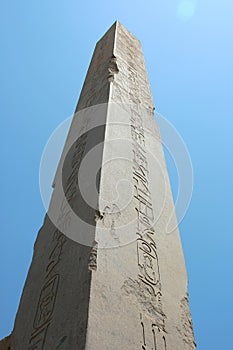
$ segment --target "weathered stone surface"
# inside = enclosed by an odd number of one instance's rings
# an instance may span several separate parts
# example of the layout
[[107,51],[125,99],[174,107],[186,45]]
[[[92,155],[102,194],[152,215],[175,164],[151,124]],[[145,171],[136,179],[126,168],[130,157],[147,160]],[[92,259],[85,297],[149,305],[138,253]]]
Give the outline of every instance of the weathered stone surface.
[[[49,210],[35,244],[32,262],[22,296],[13,331],[13,350],[51,350],[55,349],[80,350],[120,349],[173,350],[193,350],[195,346],[187,296],[187,278],[178,229],[169,235],[165,234],[167,222],[174,207],[158,127],[153,118],[153,104],[140,42],[117,21],[97,44],[85,81],[53,185],[54,189]],[[61,194],[63,189],[67,202],[63,200]]]
[[10,335],[6,337],[0,341],[0,350],[10,350],[11,348],[11,335]]

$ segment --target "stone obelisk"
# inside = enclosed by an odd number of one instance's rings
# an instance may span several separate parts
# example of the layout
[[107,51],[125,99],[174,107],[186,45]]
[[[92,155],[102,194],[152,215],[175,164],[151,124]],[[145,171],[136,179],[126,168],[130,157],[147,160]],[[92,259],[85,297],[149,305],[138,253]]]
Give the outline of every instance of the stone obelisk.
[[12,338],[11,350],[116,350],[120,349],[173,350],[195,350],[195,345],[187,295],[187,279],[184,259],[178,229],[174,228],[171,234],[167,234],[167,224],[174,207],[158,128],[153,116],[153,103],[140,42],[117,21],[97,43],[55,177],[50,206],[35,244],[33,257],[16,318]]

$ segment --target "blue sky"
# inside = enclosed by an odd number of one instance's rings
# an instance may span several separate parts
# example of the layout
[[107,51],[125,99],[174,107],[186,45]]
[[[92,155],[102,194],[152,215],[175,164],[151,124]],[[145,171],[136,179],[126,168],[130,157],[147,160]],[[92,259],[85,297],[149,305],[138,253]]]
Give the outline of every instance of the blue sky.
[[[198,350],[229,349],[232,343],[233,305],[233,265],[232,260],[233,240],[232,200],[233,196],[232,175],[233,83],[233,3],[229,0],[214,2],[209,0],[195,1],[164,0],[130,1],[87,1],[83,2],[54,0],[35,2],[23,0],[19,1],[2,2],[0,15],[1,43],[0,69],[2,82],[1,87],[1,189],[0,302],[0,338],[10,333],[31,258],[34,240],[43,221],[45,211],[42,204],[39,187],[39,165],[43,149],[50,135],[59,124],[73,113],[95,44],[112,23],[117,19],[139,38],[142,44],[155,104],[158,111],[172,123],[183,137],[190,152],[194,170],[194,188],[192,202],[180,228],[189,278],[190,302]],[[177,180],[174,165],[168,156],[168,162],[174,193],[176,193]]]

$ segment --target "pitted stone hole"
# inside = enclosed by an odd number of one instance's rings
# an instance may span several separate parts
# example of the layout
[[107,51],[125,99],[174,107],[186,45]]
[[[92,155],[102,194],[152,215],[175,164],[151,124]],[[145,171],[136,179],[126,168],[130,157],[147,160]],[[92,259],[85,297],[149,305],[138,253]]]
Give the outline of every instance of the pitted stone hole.
[[165,314],[163,313],[161,301],[161,295],[163,295],[159,292],[158,291],[157,295],[151,294],[150,290],[148,289],[146,284],[144,284],[140,279],[139,281],[129,278],[124,281],[124,282],[121,288],[127,296],[134,296],[141,307],[141,308],[156,320],[158,326],[159,325],[165,332],[164,323],[164,318],[166,318]]
[[99,220],[103,220],[104,216],[105,215],[101,214],[99,210],[96,210],[95,213],[95,221],[97,222]]
[[91,250],[89,260],[88,269],[91,271],[96,271],[97,269],[97,257],[98,243],[95,241]]
[[112,57],[109,62],[108,73],[109,71],[108,80],[110,82],[112,82],[114,79],[114,75],[119,73],[119,71],[118,66],[116,61],[118,60],[116,58],[113,54]]

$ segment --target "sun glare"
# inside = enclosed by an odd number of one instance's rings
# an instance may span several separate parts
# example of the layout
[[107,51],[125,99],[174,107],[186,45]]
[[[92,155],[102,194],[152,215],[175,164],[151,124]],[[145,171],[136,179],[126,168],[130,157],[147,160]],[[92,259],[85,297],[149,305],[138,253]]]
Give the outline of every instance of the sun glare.
[[196,11],[196,1],[194,0],[183,0],[179,3],[177,11],[178,17],[182,19],[183,20],[188,20],[193,17]]

